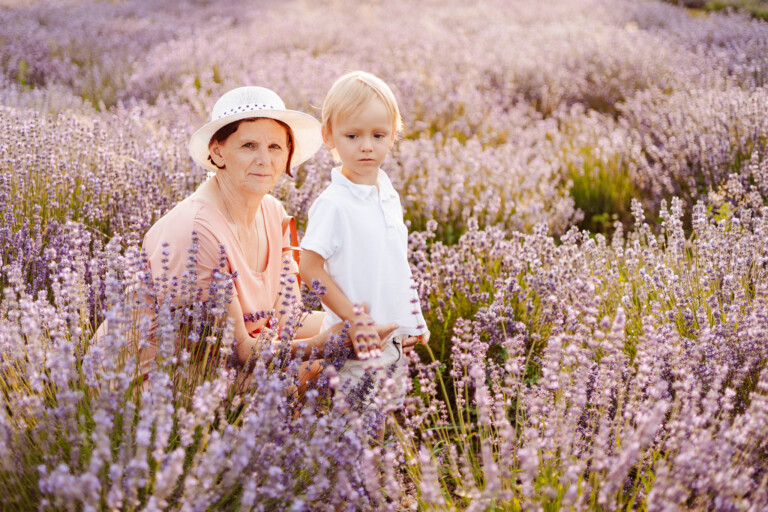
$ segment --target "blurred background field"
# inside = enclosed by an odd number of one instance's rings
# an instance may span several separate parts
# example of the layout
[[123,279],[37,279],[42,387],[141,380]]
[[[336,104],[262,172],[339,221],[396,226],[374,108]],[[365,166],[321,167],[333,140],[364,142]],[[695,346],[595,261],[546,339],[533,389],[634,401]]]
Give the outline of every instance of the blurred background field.
[[[768,34],[764,2],[712,3],[603,0],[369,2],[150,0],[102,1],[0,2],[0,369],[4,406],[0,412],[0,507],[4,510],[306,509],[533,510],[759,510],[768,507]],[[407,410],[383,446],[365,440],[384,415],[334,410],[321,394],[301,409],[282,395],[291,371],[262,365],[248,394],[231,397],[231,375],[220,361],[201,370],[171,350],[155,370],[153,387],[141,394],[126,347],[142,340],[123,290],[141,280],[140,240],[150,225],[206,178],[186,153],[187,141],[222,92],[247,83],[277,90],[289,107],[319,115],[322,99],[336,76],[355,69],[371,71],[393,86],[406,127],[384,167],[399,192],[411,233],[411,261],[432,335],[429,348],[420,350]],[[330,179],[331,155],[323,149],[274,192],[303,229],[309,205]],[[106,316],[124,324],[124,332],[96,355],[89,343],[93,330]],[[230,334],[224,329],[194,342],[225,348]],[[189,379],[182,393],[172,377],[181,370]]]

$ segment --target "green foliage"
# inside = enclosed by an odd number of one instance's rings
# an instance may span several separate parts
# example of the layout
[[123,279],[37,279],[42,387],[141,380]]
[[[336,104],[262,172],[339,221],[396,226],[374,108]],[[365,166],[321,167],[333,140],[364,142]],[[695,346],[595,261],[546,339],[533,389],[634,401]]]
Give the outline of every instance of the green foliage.
[[606,233],[614,227],[616,221],[621,222],[627,228],[631,222],[630,203],[632,198],[638,197],[638,191],[633,182],[626,165],[621,155],[615,155],[609,160],[601,159],[594,156],[592,148],[584,147],[579,152],[581,159],[581,165],[574,163],[568,164],[568,177],[572,182],[570,193],[574,200],[577,208],[581,209],[585,216],[578,226],[593,233]]
[[19,63],[15,78],[23,87],[29,86],[27,79],[27,75],[29,68],[29,66],[26,60],[22,59]]
[[705,3],[703,8],[708,11],[719,11],[727,9],[735,9],[744,11],[756,18],[768,21],[768,4],[763,0],[710,0]]

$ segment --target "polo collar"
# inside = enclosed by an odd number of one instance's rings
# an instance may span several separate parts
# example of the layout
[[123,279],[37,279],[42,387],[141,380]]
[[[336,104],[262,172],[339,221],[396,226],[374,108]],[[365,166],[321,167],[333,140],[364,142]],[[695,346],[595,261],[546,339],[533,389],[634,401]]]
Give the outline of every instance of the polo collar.
[[[352,182],[341,173],[341,167],[337,167],[332,170],[331,179],[332,183],[347,188],[357,197],[363,199],[377,196],[377,186],[357,184]],[[388,177],[380,168],[378,171],[377,184],[382,197],[392,197],[394,194],[394,190]]]

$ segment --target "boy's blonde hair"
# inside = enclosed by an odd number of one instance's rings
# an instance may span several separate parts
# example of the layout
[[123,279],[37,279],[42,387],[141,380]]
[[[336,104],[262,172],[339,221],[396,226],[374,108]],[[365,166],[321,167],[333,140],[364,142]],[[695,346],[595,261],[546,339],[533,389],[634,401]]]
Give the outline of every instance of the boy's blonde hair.
[[402,130],[403,123],[395,97],[391,89],[384,81],[372,74],[362,71],[355,71],[345,74],[336,80],[325,97],[322,108],[322,128],[327,133],[332,133],[332,127],[339,119],[343,119],[364,106],[374,97],[378,98],[383,102],[392,121],[394,135]]

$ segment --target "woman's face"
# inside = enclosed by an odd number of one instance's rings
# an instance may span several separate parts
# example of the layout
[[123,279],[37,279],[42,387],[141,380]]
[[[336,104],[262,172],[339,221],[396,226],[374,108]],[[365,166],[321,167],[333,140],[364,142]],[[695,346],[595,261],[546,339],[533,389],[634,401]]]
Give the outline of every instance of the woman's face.
[[228,180],[238,190],[246,194],[264,195],[271,191],[286,168],[289,156],[288,135],[287,130],[275,120],[265,118],[241,122],[236,131],[229,136],[224,142],[212,141],[210,147],[211,156],[216,165],[224,168],[219,173],[223,179]]

